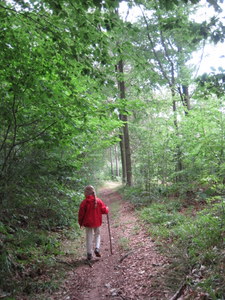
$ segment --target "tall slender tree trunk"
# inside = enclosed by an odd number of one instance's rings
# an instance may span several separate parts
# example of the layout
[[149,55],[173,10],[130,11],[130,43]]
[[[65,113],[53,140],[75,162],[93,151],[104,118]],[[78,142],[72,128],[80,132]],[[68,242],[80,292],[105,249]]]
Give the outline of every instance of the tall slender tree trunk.
[[190,101],[190,97],[188,87],[187,85],[182,85],[183,95],[185,105],[187,109],[186,115],[188,112],[191,108]]
[[120,174],[119,173],[119,161],[117,148],[117,144],[115,144],[114,148],[115,154],[115,156],[116,170],[115,174],[118,178]]
[[121,157],[122,173],[122,182],[125,183],[126,183],[126,164],[125,151],[124,140],[123,129],[121,129],[121,134],[119,135],[120,141],[120,149]]
[[[171,88],[172,97],[173,105],[174,120],[174,124],[176,132],[176,135],[179,136],[179,131],[177,117],[177,110],[176,106],[175,93],[174,88]],[[175,157],[176,161],[176,171],[182,171],[183,167],[182,163],[182,159],[181,157],[182,155],[181,150],[179,145],[177,145],[177,149]],[[176,182],[180,181],[181,179],[179,174],[177,177],[176,175]]]
[[191,109],[190,98],[189,91],[189,87],[187,85],[183,84],[182,85],[181,87],[178,87],[179,94],[181,99],[181,101],[185,109],[184,111],[186,116],[187,115],[188,115],[189,110]]
[[[125,180],[126,184],[129,186],[133,185],[132,184],[132,170],[131,159],[130,142],[129,135],[128,120],[127,115],[121,114],[119,115],[120,119],[124,122],[124,124],[122,128],[122,136],[120,144],[121,150],[121,154],[123,173],[123,181]],[[121,99],[125,99],[125,83],[123,78],[124,70],[123,66],[123,62],[124,61],[120,60],[117,67],[117,71],[119,72],[118,86],[120,97]]]
[[114,178],[114,174],[113,161],[112,149],[110,146],[110,157],[111,171],[111,178],[113,179]]

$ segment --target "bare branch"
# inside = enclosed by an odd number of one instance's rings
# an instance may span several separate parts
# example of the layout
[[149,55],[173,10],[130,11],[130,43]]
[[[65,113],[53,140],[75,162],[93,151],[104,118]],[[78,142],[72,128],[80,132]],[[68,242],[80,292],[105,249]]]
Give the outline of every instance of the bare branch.
[[160,32],[160,38],[165,54],[165,56],[167,60],[170,64],[171,68],[172,80],[172,85],[174,85],[174,80],[175,82],[174,75],[174,64],[170,57],[169,52],[168,54],[168,49],[165,43],[165,42],[161,29]]
[[160,59],[158,56],[158,55],[155,49],[153,41],[149,33],[150,30],[147,18],[146,17],[141,6],[139,6],[146,25],[148,31],[147,32],[147,36],[152,48],[153,53],[155,57],[161,71],[164,77],[168,82],[169,85],[172,86],[172,84],[170,80],[165,71]]
[[19,124],[16,126],[20,127],[24,127],[36,124],[41,120],[37,119],[36,120],[26,123]]
[[18,146],[35,140],[42,135],[51,127],[55,124],[56,124],[56,121],[54,122],[45,128],[40,132],[36,135],[32,137],[26,139],[18,142],[14,144],[16,145],[14,146]]
[[7,128],[3,141],[0,148],[0,150],[1,152],[3,148],[7,139],[10,129],[11,125],[11,122],[10,122]]

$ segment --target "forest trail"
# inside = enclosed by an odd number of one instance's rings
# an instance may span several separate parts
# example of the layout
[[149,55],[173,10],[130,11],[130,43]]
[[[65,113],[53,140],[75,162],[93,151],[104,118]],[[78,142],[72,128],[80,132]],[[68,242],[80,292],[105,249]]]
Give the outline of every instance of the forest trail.
[[110,208],[110,224],[112,239],[113,254],[111,256],[107,221],[107,217],[103,215],[103,224],[101,230],[101,248],[102,258],[94,258],[92,262],[92,268],[85,263],[85,242],[82,246],[83,253],[80,253],[80,260],[77,264],[77,267],[69,273],[67,278],[62,287],[58,292],[51,296],[50,300],[101,300],[105,299],[122,300],[129,300],[133,299],[138,300],[156,300],[169,299],[169,294],[160,282],[160,277],[163,276],[167,262],[156,250],[155,244],[147,234],[135,215],[132,205],[124,201],[119,193],[111,186],[102,189],[98,195]]

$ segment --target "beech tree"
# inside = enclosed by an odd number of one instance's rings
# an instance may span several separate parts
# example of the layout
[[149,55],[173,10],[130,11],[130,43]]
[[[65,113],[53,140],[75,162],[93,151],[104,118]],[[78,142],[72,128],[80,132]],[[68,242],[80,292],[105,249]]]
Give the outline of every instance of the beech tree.
[[[119,117],[122,122],[123,122],[122,133],[120,136],[121,141],[120,142],[121,156],[123,175],[123,182],[126,182],[128,186],[132,186],[132,167],[131,158],[130,139],[128,125],[128,121],[127,114],[123,113],[120,113]],[[119,76],[118,82],[118,86],[120,97],[120,99],[124,99],[126,102],[125,82],[123,76],[124,78],[124,68],[123,61],[124,60],[120,59],[117,68]]]

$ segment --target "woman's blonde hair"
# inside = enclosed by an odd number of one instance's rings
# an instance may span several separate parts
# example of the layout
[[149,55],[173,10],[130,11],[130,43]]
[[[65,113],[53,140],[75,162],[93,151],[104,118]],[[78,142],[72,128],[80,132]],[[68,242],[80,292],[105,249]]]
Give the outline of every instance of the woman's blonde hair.
[[90,185],[89,185],[85,187],[84,192],[85,196],[93,195],[95,200],[95,208],[97,207],[97,203],[96,194],[94,187]]

